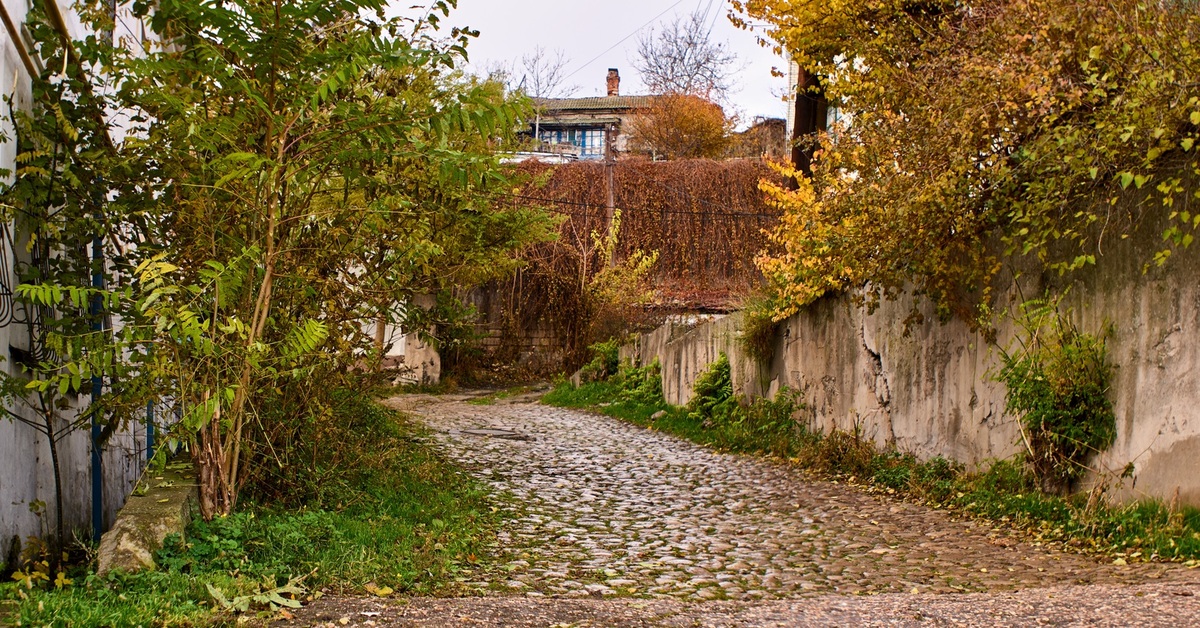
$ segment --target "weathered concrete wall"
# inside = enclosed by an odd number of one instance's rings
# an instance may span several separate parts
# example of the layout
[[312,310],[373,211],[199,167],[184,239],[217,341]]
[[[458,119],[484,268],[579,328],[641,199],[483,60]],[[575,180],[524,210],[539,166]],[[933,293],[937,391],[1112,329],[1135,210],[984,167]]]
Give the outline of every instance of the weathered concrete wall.
[[190,520],[191,513],[198,500],[197,482],[187,461],[170,465],[162,472],[145,472],[140,481],[142,487],[131,495],[119,513],[110,530],[104,534],[97,552],[97,573],[102,576],[114,570],[120,570],[128,573],[155,568],[154,553],[162,548],[165,538],[172,534],[183,535]]
[[[740,318],[733,316],[688,329],[667,325],[624,348],[623,356],[646,364],[657,358],[662,364],[664,395],[672,404],[686,403],[697,375],[723,351],[730,356],[735,386],[746,397],[775,393],[783,385],[802,391],[807,405],[801,419],[816,429],[858,430],[881,445],[891,445],[924,458],[941,455],[973,465],[1013,455],[1022,447],[1017,419],[1005,411],[1005,387],[992,379],[1001,367],[1001,348],[1013,346],[1017,329],[1013,319],[1000,317],[994,345],[959,319],[938,323],[929,304],[905,296],[868,312],[845,295],[826,297],[778,325],[775,357],[770,365],[757,365],[737,346]],[[1118,420],[1117,442],[1094,463],[1110,481],[1132,462],[1135,478],[1120,485],[1116,494],[1122,498],[1154,497],[1200,505],[1200,280],[1200,246],[1177,253],[1166,267],[1143,272],[1145,262],[1160,243],[1158,227],[1147,227],[1128,240],[1109,244],[1095,267],[1070,284],[1065,304],[1079,329],[1097,334],[1112,324],[1108,358],[1116,366],[1111,396]],[[1054,286],[1055,278],[1028,275],[1001,288],[997,311]],[[924,322],[905,327],[914,310],[924,315]]]

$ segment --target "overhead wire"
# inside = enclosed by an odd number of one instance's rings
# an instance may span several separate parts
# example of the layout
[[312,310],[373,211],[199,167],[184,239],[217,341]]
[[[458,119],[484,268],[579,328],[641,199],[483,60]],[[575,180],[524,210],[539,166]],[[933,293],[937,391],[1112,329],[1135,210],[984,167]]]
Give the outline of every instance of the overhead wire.
[[683,0],[677,0],[661,12],[600,53],[565,76],[563,80],[568,79],[586,68],[612,50],[629,39],[654,22],[683,2]]
[[[623,212],[638,212],[658,214],[708,216],[739,218],[779,218],[781,213],[761,212],[709,211],[701,211],[659,208],[653,208],[630,206],[618,206],[613,207]],[[587,208],[591,207],[604,208],[604,203],[592,203],[540,197],[511,193],[500,193],[495,196],[544,203]],[[555,213],[574,215],[572,212],[556,211]],[[711,205],[698,199],[693,199],[702,204]]]

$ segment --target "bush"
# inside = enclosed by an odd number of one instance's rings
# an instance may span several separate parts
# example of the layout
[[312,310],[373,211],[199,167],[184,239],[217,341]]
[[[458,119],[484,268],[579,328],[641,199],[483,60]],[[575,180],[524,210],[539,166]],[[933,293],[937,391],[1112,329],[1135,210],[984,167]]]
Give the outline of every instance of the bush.
[[589,349],[593,357],[581,370],[582,381],[588,382],[605,380],[617,374],[619,367],[619,351],[621,344],[618,339],[614,338],[609,340],[591,345]]
[[1070,490],[1088,469],[1087,463],[1093,455],[1110,447],[1116,436],[1115,414],[1108,398],[1112,369],[1106,358],[1106,346],[1104,338],[1081,332],[1058,312],[1057,303],[1049,300],[1035,300],[1023,305],[1025,337],[1021,351],[1014,354],[1005,353],[999,378],[1007,387],[1007,409],[1022,416],[1022,434],[1026,441],[1030,465],[1047,491]]
[[698,377],[693,387],[694,395],[688,404],[689,418],[710,425],[719,420],[730,421],[738,410],[738,402],[734,395],[730,364],[727,356],[723,352],[710,367]]

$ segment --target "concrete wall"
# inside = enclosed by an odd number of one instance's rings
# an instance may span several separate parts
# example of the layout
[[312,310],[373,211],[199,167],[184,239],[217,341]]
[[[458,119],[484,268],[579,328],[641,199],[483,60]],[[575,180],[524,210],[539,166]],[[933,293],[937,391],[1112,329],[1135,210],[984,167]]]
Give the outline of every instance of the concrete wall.
[[[842,295],[824,298],[778,325],[775,357],[770,365],[757,365],[737,344],[741,318],[732,316],[689,329],[669,324],[623,348],[623,356],[645,364],[657,358],[662,364],[664,396],[673,404],[686,403],[697,375],[723,351],[730,356],[735,385],[744,396],[772,395],[783,385],[802,391],[807,406],[799,420],[818,430],[857,428],[880,445],[891,445],[924,458],[941,455],[974,465],[1016,454],[1021,446],[1017,418],[1005,412],[1005,387],[992,379],[1000,367],[1000,348],[1013,346],[1017,328],[1012,318],[1000,318],[994,345],[959,319],[938,323],[929,304],[905,295],[870,312]],[[1030,274],[1001,287],[997,311],[1050,289],[1069,289],[1065,304],[1080,330],[1097,333],[1112,325],[1108,358],[1116,366],[1111,396],[1117,416],[1118,440],[1094,464],[1111,482],[1131,462],[1135,479],[1120,483],[1115,494],[1122,499],[1153,497],[1200,505],[1200,280],[1200,246],[1176,253],[1167,267],[1143,270],[1160,242],[1161,225],[1142,229],[1129,240],[1110,243],[1096,265],[1068,286],[1051,277]],[[905,328],[912,313],[924,314],[924,321]]]
[[[0,573],[4,568],[13,540],[42,535],[54,530],[53,508],[55,493],[49,450],[45,437],[31,427],[0,416]],[[86,430],[67,434],[60,442],[59,450],[64,492],[64,519],[68,530],[76,531],[82,538],[90,538],[92,514],[91,439]],[[145,427],[133,423],[130,428],[115,435],[102,449],[103,519],[106,527],[112,522],[141,472],[145,455]],[[16,43],[4,28],[0,26],[0,93],[13,96],[18,107],[28,107],[31,79],[19,57]],[[10,355],[10,346],[28,348],[28,332],[24,323],[0,320],[0,367],[14,373],[15,367]],[[0,118],[0,169],[11,169],[16,155],[11,126]],[[24,0],[0,0],[8,14],[18,26],[24,22],[27,4]],[[128,38],[141,31],[136,24],[130,25],[127,7],[123,4],[118,11],[123,20],[119,27],[119,36]],[[12,247],[7,243],[0,245],[0,254],[8,259],[9,276],[1,278],[10,289],[15,285]],[[80,34],[79,22],[67,1],[58,0],[69,30]],[[44,503],[48,511],[40,516],[30,510],[36,502]],[[29,418],[35,417],[18,408],[10,408]],[[84,395],[77,406],[88,402]]]

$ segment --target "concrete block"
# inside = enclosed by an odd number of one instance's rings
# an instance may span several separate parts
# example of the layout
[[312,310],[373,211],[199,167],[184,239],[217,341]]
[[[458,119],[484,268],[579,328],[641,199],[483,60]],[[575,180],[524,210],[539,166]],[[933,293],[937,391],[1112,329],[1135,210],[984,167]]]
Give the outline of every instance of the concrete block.
[[102,537],[98,553],[98,572],[101,576],[118,569],[127,573],[155,569],[154,553],[163,547],[164,538],[174,533],[183,534],[190,519],[192,508],[198,497],[196,480],[189,466],[180,463],[177,468],[171,468],[160,473],[147,470],[134,492],[120,511],[112,528]]

